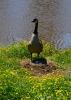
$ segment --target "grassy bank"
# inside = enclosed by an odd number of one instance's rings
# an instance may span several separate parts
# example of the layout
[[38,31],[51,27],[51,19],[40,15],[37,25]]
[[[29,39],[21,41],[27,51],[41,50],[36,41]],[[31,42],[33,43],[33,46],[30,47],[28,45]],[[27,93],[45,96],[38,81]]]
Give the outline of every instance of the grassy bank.
[[[26,59],[30,58],[30,55],[27,49],[27,43],[26,41],[22,42],[24,41],[16,43],[4,48],[0,48],[0,100],[70,100],[71,98],[71,72],[70,74],[71,68],[71,48],[64,50],[60,51],[55,49],[53,45],[45,43],[44,44],[44,49],[41,55],[42,57],[42,55],[48,59],[53,61],[58,64],[57,70],[58,70],[61,72],[59,74],[58,71],[56,74],[52,73],[46,74],[48,75],[38,76],[34,76],[26,69],[21,67],[20,63],[19,63],[22,59]],[[61,73],[62,72],[65,71],[65,73],[63,74]]]

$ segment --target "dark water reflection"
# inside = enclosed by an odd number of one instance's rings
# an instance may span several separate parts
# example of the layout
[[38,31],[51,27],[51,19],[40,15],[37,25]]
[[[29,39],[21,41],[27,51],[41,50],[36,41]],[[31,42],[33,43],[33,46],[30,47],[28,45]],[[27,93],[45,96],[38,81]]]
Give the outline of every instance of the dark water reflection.
[[[71,0],[0,0],[0,43],[5,44],[11,43],[13,40],[28,39],[31,37],[31,33],[32,33],[34,27],[32,23],[31,24],[31,20],[35,17],[37,17],[39,20],[39,34],[42,39],[53,42],[56,46],[56,47],[60,48],[70,46],[71,44],[71,42],[69,42],[69,45],[65,44],[66,43],[65,40],[69,39],[65,37],[71,37],[71,35],[65,35],[63,34],[70,33],[71,33],[71,9],[70,11],[71,7]],[[67,41],[71,41],[70,39]]]

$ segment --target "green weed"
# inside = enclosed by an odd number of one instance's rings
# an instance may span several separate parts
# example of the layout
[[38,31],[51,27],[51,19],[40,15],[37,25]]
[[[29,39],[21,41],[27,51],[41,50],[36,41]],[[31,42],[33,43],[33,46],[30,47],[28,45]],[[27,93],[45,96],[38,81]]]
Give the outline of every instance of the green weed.
[[[0,48],[0,100],[70,100],[71,98],[71,75],[70,73],[64,76],[62,75],[52,75],[52,74],[40,76],[32,76],[31,72],[30,72],[26,69],[21,67],[19,63],[21,59],[28,58],[26,59],[30,58],[30,56],[29,52],[27,48],[27,42],[21,41],[23,42],[16,43],[4,48]],[[69,49],[61,51],[56,50],[53,45],[47,44],[48,43],[44,44],[44,50],[42,54],[43,56],[53,60],[54,61],[58,63],[61,67],[69,64],[70,67],[71,65],[71,49]]]

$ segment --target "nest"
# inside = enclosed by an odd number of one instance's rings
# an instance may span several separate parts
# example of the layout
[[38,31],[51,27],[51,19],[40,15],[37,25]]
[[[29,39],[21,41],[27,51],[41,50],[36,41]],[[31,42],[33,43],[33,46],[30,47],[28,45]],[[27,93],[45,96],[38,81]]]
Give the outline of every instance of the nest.
[[40,58],[42,59],[34,59],[33,58],[32,63],[30,59],[25,59],[20,62],[20,65],[24,68],[28,68],[26,69],[30,70],[33,75],[41,75],[50,73],[54,71],[55,70],[56,70],[57,65],[53,62],[51,61],[46,62],[48,61],[44,58]]

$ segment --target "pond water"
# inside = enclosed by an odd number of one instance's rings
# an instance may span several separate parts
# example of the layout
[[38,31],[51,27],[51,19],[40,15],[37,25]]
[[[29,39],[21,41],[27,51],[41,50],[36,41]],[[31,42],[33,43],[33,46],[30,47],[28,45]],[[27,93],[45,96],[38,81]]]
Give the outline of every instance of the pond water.
[[29,40],[32,34],[34,27],[34,26],[31,22],[33,18],[37,17],[39,20],[39,35],[41,39],[54,43],[57,48],[65,48],[69,46],[71,46],[71,15],[71,0],[0,0],[0,44],[4,44],[5,45],[10,43],[14,41],[17,41],[22,39],[25,40]]

